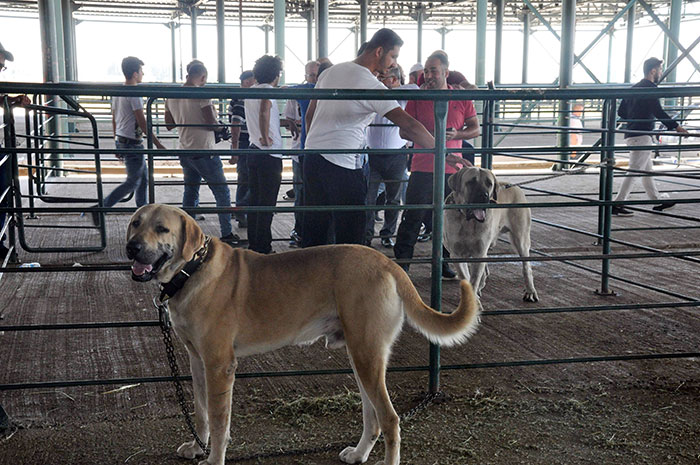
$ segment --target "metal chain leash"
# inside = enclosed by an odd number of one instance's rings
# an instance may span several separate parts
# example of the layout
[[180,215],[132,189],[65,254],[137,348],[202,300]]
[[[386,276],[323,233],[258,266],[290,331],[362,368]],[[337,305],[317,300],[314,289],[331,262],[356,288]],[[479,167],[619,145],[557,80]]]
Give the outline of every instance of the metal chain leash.
[[[207,455],[210,451],[209,447],[199,438],[187,408],[178,366],[171,334],[171,325],[167,303],[157,303],[155,297],[153,302],[159,312],[159,320],[168,361],[170,367],[177,400],[188,428],[198,445]],[[335,442],[316,447],[301,449],[272,451],[236,457],[230,461],[239,462],[285,456],[299,456],[329,451],[344,446],[345,442]],[[447,398],[441,390],[437,392],[429,393],[415,406],[398,417],[403,422],[408,421],[435,401]]]
[[197,433],[187,408],[182,384],[179,378],[180,374],[171,335],[171,324],[169,316],[169,311],[166,302],[158,304],[154,297],[154,304],[158,308],[160,325],[163,335],[163,340],[165,345],[168,362],[170,366],[174,387],[175,385],[176,397],[178,402],[186,423],[192,435],[199,446],[207,455],[209,452],[209,447],[200,438]]

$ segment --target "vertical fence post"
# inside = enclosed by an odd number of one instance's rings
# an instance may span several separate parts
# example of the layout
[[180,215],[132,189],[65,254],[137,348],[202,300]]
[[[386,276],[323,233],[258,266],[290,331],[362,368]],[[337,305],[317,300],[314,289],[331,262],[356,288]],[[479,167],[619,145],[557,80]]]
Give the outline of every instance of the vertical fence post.
[[[482,117],[482,130],[481,143],[482,149],[489,149],[492,145],[489,139],[490,130],[492,126],[492,108],[490,104],[493,101],[484,101],[482,105],[483,110]],[[490,169],[492,160],[491,159],[492,154],[487,150],[482,150],[481,155],[481,168]]]
[[[443,244],[442,240],[445,184],[445,160],[446,154],[445,141],[448,101],[434,101],[435,139],[434,173],[433,184],[433,229],[431,283],[431,307],[441,312],[442,282],[442,267],[443,259],[442,254]],[[429,392],[439,392],[440,352],[440,347],[432,343],[430,347],[429,380]]]
[[[605,157],[600,164],[605,166],[600,170],[605,172],[604,199],[607,203],[612,200],[613,182],[613,176],[615,161],[615,154],[614,147],[615,143],[616,109],[616,98],[605,99],[604,110],[604,116],[606,125],[602,141],[604,148],[602,152]],[[603,237],[602,241],[603,249],[603,254],[610,254],[611,250],[611,240],[612,206],[608,203],[603,208]],[[603,258],[602,263],[601,288],[596,293],[600,295],[616,295],[609,287],[610,258]]]
[[[147,158],[148,160],[148,199],[149,203],[155,203],[154,165],[154,157],[152,153],[149,153]],[[152,134],[153,122],[152,105],[155,99],[154,97],[149,97],[147,101],[147,110],[146,114],[147,120],[147,147],[150,151],[153,147],[153,141]]]

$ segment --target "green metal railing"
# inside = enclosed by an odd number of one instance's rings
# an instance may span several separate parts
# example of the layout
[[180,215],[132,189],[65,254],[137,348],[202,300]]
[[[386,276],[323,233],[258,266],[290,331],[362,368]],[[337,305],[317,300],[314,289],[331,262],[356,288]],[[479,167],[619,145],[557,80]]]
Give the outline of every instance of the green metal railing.
[[[482,259],[447,259],[447,263],[462,262],[488,262],[557,261],[569,264],[600,276],[600,293],[610,295],[610,280],[639,284],[611,274],[611,261],[620,259],[673,258],[697,263],[700,253],[696,250],[677,252],[663,251],[627,242],[623,244],[642,251],[633,253],[612,253],[611,244],[624,242],[612,239],[611,208],[619,203],[612,200],[612,180],[615,172],[648,175],[652,173],[615,167],[615,152],[621,149],[615,144],[617,103],[621,98],[640,97],[654,98],[667,97],[688,98],[700,96],[700,86],[690,86],[654,89],[604,88],[548,89],[503,89],[460,91],[401,91],[274,89],[245,89],[224,85],[211,85],[201,88],[185,88],[173,85],[142,85],[137,87],[117,85],[2,83],[0,92],[20,92],[55,95],[120,96],[148,97],[146,113],[149,130],[158,126],[153,106],[162,98],[214,98],[327,99],[332,100],[371,99],[434,100],[436,150],[400,149],[401,153],[435,153],[433,203],[428,205],[382,206],[365,206],[365,210],[410,209],[433,209],[433,244],[430,258],[415,258],[409,263],[431,263],[431,307],[441,310],[442,223],[444,208],[462,208],[466,205],[444,205],[444,174],[446,153],[471,151],[480,154],[482,167],[491,167],[494,155],[551,162],[556,162],[563,149],[556,147],[494,147],[495,127],[503,124],[493,118],[496,101],[551,101],[588,99],[602,102],[602,128],[585,128],[601,135],[600,145],[576,148],[600,152],[600,164],[588,164],[562,158],[564,165],[600,167],[598,199],[586,195],[554,193],[566,197],[565,201],[530,202],[525,204],[497,204],[469,205],[478,208],[539,208],[598,207],[598,232],[579,231],[559,224],[540,222],[548,226],[592,236],[602,244],[602,253],[552,256],[533,250],[537,258],[493,257]],[[439,370],[604,361],[698,357],[700,352],[626,355],[543,360],[521,360],[475,364],[441,366],[439,346],[431,346],[429,366],[397,367],[389,371],[428,371],[430,375],[430,391],[439,390]],[[483,102],[482,147],[471,150],[445,148],[445,131],[448,100],[477,100]],[[637,304],[515,309],[482,312],[484,316],[523,314],[605,311],[657,308],[697,308],[700,304],[697,295],[688,296],[651,286],[645,287],[679,300]],[[60,330],[139,326],[155,326],[155,321],[1,326],[0,331]],[[83,380],[52,382],[0,384],[0,390],[100,384],[164,381],[172,379],[152,377],[105,380]],[[50,266],[39,268],[2,267],[0,272],[59,272],[127,271],[128,265],[98,265],[76,268],[65,266]],[[183,154],[177,150],[155,150],[150,136],[147,149],[138,153],[147,153],[149,172],[149,201],[156,201],[154,167],[157,159]],[[26,213],[57,212],[83,212],[85,208],[22,207],[19,198],[14,206],[0,209],[14,216]],[[356,206],[300,207],[248,207],[240,211],[264,211],[285,212],[323,210],[358,210]],[[347,373],[351,370],[313,370],[276,373],[241,373],[238,377],[271,376],[290,376]],[[70,149],[75,154],[129,154],[135,150]],[[231,156],[232,151],[187,150],[187,155],[206,155]],[[674,179],[699,180],[697,171],[672,173]],[[133,212],[134,208],[120,207],[110,208],[98,207],[91,210],[99,212]],[[205,213],[232,212],[232,208],[200,207],[197,212]],[[601,261],[600,271],[574,262]],[[658,201],[624,201],[625,206],[633,205],[644,206]],[[41,148],[41,153],[49,155],[66,151],[54,148]],[[8,147],[6,151],[11,154],[25,153],[27,149]],[[390,150],[362,150],[368,154],[397,153]],[[237,150],[235,154],[260,154],[260,150]],[[285,155],[300,154],[300,150],[274,150]],[[699,203],[700,198],[680,199],[678,203]],[[548,130],[567,131],[568,127],[548,126]],[[323,150],[328,154],[345,153],[349,150]],[[683,146],[692,150],[700,149],[700,144]]]

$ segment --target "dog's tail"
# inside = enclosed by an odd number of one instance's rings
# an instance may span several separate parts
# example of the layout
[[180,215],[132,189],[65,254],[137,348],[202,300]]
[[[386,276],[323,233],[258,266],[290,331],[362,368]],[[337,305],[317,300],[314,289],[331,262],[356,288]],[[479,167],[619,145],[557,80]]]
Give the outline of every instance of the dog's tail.
[[460,281],[461,293],[460,302],[456,310],[450,314],[438,312],[425,304],[405,273],[401,273],[402,277],[397,279],[399,293],[403,301],[406,314],[411,325],[428,338],[431,342],[442,345],[449,346],[463,343],[474,333],[479,322],[480,310],[480,305],[469,282],[465,280]]

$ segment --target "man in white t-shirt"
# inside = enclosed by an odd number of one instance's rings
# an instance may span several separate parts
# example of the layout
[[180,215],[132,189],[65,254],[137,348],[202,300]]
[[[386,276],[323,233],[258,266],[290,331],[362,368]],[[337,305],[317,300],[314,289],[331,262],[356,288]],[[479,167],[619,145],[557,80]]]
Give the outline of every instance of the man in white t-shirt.
[[[308,132],[305,148],[318,152],[305,155],[303,170],[307,205],[366,205],[367,181],[363,168],[366,158],[363,152],[365,145],[365,130],[376,114],[384,116],[400,127],[402,136],[425,147],[434,147],[434,138],[420,123],[406,113],[395,100],[313,100],[310,104],[306,117]],[[395,65],[403,40],[391,29],[379,29],[368,43],[363,53],[353,61],[334,65],[321,74],[316,85],[317,89],[363,89],[386,90],[386,86],[376,79],[375,75],[384,74]],[[303,248],[328,243],[330,228],[333,223],[336,243],[365,243],[365,211],[306,212],[304,216],[304,234],[302,238]],[[351,153],[339,154],[324,154],[322,149],[349,149]]]
[[[117,96],[112,99],[112,124],[115,137],[115,145],[117,149],[144,149],[143,142],[143,136],[147,131],[147,124],[144,114],[142,97],[135,97]],[[117,156],[124,162],[127,176],[125,180],[104,198],[103,206],[111,207],[133,192],[137,208],[145,205],[148,179],[148,174],[143,153],[129,153]],[[135,86],[141,83],[144,75],[143,68],[144,63],[137,57],[129,56],[122,60],[121,66],[125,79],[125,86]],[[99,216],[98,212],[91,212],[93,223],[97,226],[99,222]],[[165,148],[153,133],[152,137],[155,146],[161,149]]]
[[[248,130],[251,149],[273,150],[283,148],[280,127],[285,124],[296,135],[296,125],[293,120],[285,119],[281,121],[276,99],[245,99],[246,122]],[[250,206],[275,206],[281,184],[282,170],[282,155],[273,153],[255,153],[248,157],[250,200]],[[250,211],[248,215],[248,231],[249,249],[266,255],[272,252],[271,241],[272,243],[271,227],[273,216],[272,212],[258,212]],[[257,84],[250,87],[254,90],[277,87],[282,69],[282,60],[278,57],[266,55],[256,60],[253,71]]]
[[[209,150],[214,148],[215,142],[214,132],[218,124],[216,111],[210,99],[167,99],[165,109],[165,123],[169,131],[178,126],[179,144],[178,148],[188,150]],[[215,198],[217,207],[231,208],[230,193],[224,173],[221,158],[215,155],[194,155],[185,153],[179,156],[184,176],[183,208],[187,210],[199,206],[199,191],[202,178],[206,182]],[[206,67],[198,59],[187,65],[187,75],[184,87],[201,87],[206,84],[208,75]],[[232,230],[231,213],[218,213],[221,233],[221,240],[233,246],[241,245],[242,241]]]

